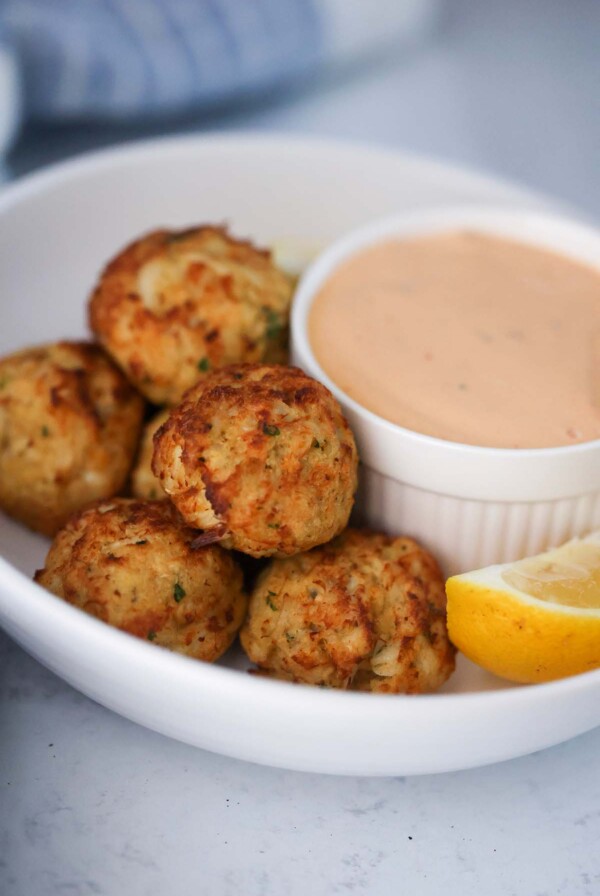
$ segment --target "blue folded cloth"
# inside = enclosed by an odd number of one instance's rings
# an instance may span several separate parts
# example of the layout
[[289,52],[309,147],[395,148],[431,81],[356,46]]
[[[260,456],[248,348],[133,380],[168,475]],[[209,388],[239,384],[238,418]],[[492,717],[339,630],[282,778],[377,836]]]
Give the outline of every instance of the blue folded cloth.
[[9,44],[14,48],[23,77],[27,114],[37,118],[106,117],[158,114],[248,93],[295,77],[315,67],[322,55],[320,20],[313,0],[4,0],[0,6],[0,28]]
[[38,118],[107,117],[158,114],[182,109],[193,104],[210,103],[238,94],[245,94],[311,70],[321,55],[321,36],[318,17],[313,0],[4,0],[0,6],[0,28],[16,52],[23,75],[27,113]]
[[424,22],[428,22],[437,0],[0,0],[0,154],[8,141],[8,136],[23,118],[48,121],[92,119],[133,120],[207,106],[293,81],[326,63],[354,58],[391,39],[420,31]]

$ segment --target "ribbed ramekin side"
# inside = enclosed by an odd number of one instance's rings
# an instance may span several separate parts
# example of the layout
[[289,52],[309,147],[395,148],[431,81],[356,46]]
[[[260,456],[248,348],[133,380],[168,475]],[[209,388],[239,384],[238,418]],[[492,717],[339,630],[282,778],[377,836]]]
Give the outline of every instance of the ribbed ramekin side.
[[357,505],[362,509],[358,521],[374,528],[396,534],[412,536],[434,553],[447,575],[453,574],[497,563],[507,562],[540,552],[600,527],[600,491],[551,501],[525,502],[475,501],[424,490],[387,477],[363,465]]

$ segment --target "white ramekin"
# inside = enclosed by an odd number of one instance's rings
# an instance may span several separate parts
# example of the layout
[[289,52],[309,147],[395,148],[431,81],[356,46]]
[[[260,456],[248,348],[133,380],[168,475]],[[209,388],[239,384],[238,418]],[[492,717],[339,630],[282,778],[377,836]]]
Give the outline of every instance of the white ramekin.
[[330,275],[345,259],[366,247],[386,239],[466,228],[515,239],[527,244],[551,249],[600,269],[600,232],[558,214],[466,206],[413,212],[368,224],[329,246],[308,269],[299,285],[292,313],[292,361],[326,384],[340,402],[356,437],[362,462],[357,508],[360,519],[368,525],[389,532],[413,536],[435,553],[447,574],[520,558],[600,527],[600,440],[554,448],[528,449],[489,448],[456,443],[411,431],[379,417],[350,398],[328,377],[315,358],[308,337],[307,319],[313,298]]

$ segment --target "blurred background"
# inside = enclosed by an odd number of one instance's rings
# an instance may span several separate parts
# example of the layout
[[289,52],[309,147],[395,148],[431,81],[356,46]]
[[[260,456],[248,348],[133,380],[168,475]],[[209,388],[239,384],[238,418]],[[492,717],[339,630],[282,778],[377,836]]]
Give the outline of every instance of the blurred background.
[[240,129],[301,133],[367,141],[479,168],[553,195],[600,219],[600,0],[335,0],[0,0],[0,154],[4,178],[13,178],[48,163],[91,149],[158,134]]

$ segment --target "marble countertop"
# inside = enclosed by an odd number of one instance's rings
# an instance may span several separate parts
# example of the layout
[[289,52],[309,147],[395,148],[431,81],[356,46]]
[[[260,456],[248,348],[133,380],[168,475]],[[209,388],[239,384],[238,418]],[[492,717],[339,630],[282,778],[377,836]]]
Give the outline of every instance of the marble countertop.
[[[432,777],[373,779],[327,777],[263,768],[196,750],[136,726],[81,696],[0,634],[0,893],[4,896],[139,896],[205,894],[213,896],[325,896],[336,893],[483,896],[597,896],[600,886],[600,729],[544,752],[491,767]],[[353,74],[348,82],[338,77],[248,109],[231,109],[209,120],[179,123],[176,129],[249,128],[353,137],[434,155],[491,171],[554,195],[600,219],[598,152],[600,141],[600,8],[590,0],[509,0],[502,4],[457,0],[426,45]],[[12,173],[17,175],[55,158],[132,136],[130,132],[69,129],[26,132],[8,160]]]
[[3,682],[1,781],[3,788],[0,893],[22,896],[57,894],[84,896],[146,896],[199,893],[214,896],[323,896],[336,893],[435,896],[442,893],[464,896],[595,896],[600,890],[600,729],[550,750],[488,768],[428,777],[367,779],[302,774],[260,767],[197,750],[136,726],[77,693],[2,636]]

